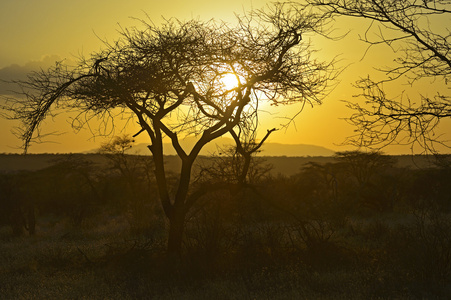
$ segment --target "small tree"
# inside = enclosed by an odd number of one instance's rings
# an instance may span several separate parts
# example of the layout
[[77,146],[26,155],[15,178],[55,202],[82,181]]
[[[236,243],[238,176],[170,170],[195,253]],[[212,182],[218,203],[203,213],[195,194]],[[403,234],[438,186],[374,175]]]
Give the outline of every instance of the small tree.
[[33,172],[25,171],[20,171],[22,172],[7,174],[9,173],[0,173],[0,203],[1,207],[0,220],[0,224],[3,223],[10,225],[14,236],[22,235],[24,227],[30,235],[34,235],[36,222],[35,210],[36,201],[34,193],[36,190],[36,177]]
[[[435,145],[440,144],[450,147],[435,132],[441,121],[451,117],[451,99],[446,87],[441,91],[437,91],[434,96],[422,94],[415,101],[412,96],[390,97],[384,89],[383,83],[405,78],[411,85],[422,79],[449,84],[451,69],[450,45],[451,33],[449,26],[451,0],[363,0],[359,1],[349,0],[307,0],[310,4],[321,9],[328,17],[345,16],[369,20],[371,22],[362,40],[372,46],[382,44],[389,46],[396,55],[394,67],[378,68],[387,78],[376,82],[370,78],[362,78],[356,82],[356,87],[362,90],[361,96],[365,99],[365,104],[348,102],[348,107],[355,111],[348,121],[357,128],[358,134],[349,138],[350,143],[359,146],[380,148],[392,143],[399,143],[411,145],[420,145],[426,152],[435,152]],[[369,32],[376,26],[377,35],[370,38]]]
[[345,176],[353,181],[351,190],[356,194],[357,200],[362,201],[362,204],[368,205],[381,211],[393,207],[393,190],[396,185],[396,181],[390,172],[393,171],[396,161],[393,157],[385,155],[377,151],[366,152],[354,151],[336,152],[337,160]]
[[[40,125],[45,118],[60,109],[79,112],[81,125],[94,117],[100,117],[102,124],[114,121],[115,116],[130,117],[143,128],[134,136],[144,132],[148,135],[155,169],[155,175],[162,207],[169,221],[168,252],[180,253],[186,214],[197,197],[190,197],[190,184],[192,167],[201,150],[206,144],[227,133],[235,133],[239,137],[242,128],[256,128],[260,103],[264,100],[274,105],[297,103],[319,103],[321,96],[329,82],[335,75],[331,71],[334,64],[319,62],[311,57],[312,51],[308,41],[303,41],[303,35],[314,33],[324,34],[325,22],[323,18],[287,5],[277,4],[268,11],[257,11],[241,17],[235,27],[211,21],[206,23],[195,20],[184,22],[170,19],[159,28],[146,21],[142,21],[143,29],[134,28],[122,30],[122,38],[112,44],[106,44],[104,50],[80,61],[74,69],[58,64],[50,69],[32,74],[27,81],[18,82],[26,99],[10,99],[6,109],[11,112],[10,117],[22,121],[22,136],[25,151],[35,138],[39,138]],[[180,175],[174,193],[168,185],[163,153],[163,137],[168,138],[181,161]],[[192,149],[184,149],[178,139],[190,133],[199,137]],[[224,84],[224,78],[231,75],[237,83],[232,88]]]
[[126,152],[132,148],[134,141],[129,135],[116,136],[110,141],[102,144],[98,152],[107,158],[111,164],[111,169],[119,173],[121,180],[125,185],[125,189],[127,192],[126,200],[128,212],[129,223],[133,232],[140,232],[148,229],[150,219],[146,210],[150,206],[151,197],[156,194],[152,190],[154,187],[153,165],[151,161],[142,158],[142,156],[126,154]]
[[370,182],[377,173],[385,170],[394,166],[395,162],[393,158],[382,153],[377,151],[368,152],[354,151],[344,151],[342,152],[337,152],[335,156],[342,165],[348,175],[355,179],[358,185],[361,186],[366,184]]

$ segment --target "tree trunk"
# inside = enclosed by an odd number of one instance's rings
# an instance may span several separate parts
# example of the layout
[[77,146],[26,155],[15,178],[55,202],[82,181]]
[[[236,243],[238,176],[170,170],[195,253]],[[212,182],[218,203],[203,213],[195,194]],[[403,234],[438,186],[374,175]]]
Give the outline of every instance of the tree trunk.
[[185,226],[185,213],[183,208],[180,207],[176,208],[175,207],[173,215],[169,220],[170,224],[168,240],[168,246],[167,250],[169,255],[175,255],[180,256],[181,254],[183,237]]
[[188,195],[188,191],[191,177],[191,170],[194,160],[194,159],[185,157],[182,161],[181,174],[180,172],[179,183],[176,194],[174,203],[172,207],[172,214],[168,216],[169,218],[170,224],[168,242],[168,253],[171,255],[176,254],[180,256],[182,248],[182,244],[184,231],[185,227],[185,218],[187,210],[186,201]]

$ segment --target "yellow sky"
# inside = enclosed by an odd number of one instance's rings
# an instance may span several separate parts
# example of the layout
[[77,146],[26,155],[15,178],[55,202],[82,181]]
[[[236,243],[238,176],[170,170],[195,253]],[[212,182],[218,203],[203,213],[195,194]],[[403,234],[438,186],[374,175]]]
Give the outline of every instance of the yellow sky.
[[[0,6],[0,75],[2,70],[16,64],[23,67],[32,62],[42,61],[45,57],[55,55],[61,58],[72,59],[80,54],[88,54],[99,49],[103,43],[98,39],[114,40],[117,36],[118,22],[123,28],[139,24],[129,17],[145,18],[147,14],[157,24],[164,18],[175,17],[184,20],[198,18],[203,20],[220,19],[231,22],[235,19],[234,12],[241,13],[252,8],[258,9],[270,2],[262,0],[232,0],[222,1],[200,0],[195,1],[173,0],[160,1],[148,0],[79,0],[75,1],[39,0],[1,0]],[[343,33],[348,27],[354,29],[345,40],[333,43],[322,40],[313,40],[313,44],[323,49],[321,53],[326,59],[341,54],[340,66],[348,66],[341,76],[341,82],[325,100],[323,104],[312,109],[307,108],[288,129],[275,132],[270,138],[271,142],[295,144],[313,144],[339,151],[349,149],[338,146],[354,129],[342,119],[349,116],[350,111],[345,108],[345,104],[339,100],[350,99],[354,92],[349,85],[360,76],[365,76],[369,73],[373,73],[371,66],[390,63],[390,55],[381,48],[372,50],[364,60],[360,60],[367,46],[357,41],[357,35],[363,32],[364,26],[355,22],[343,24]],[[90,130],[83,130],[75,135],[66,118],[60,117],[53,121],[48,119],[47,131],[51,131],[55,128],[66,133],[62,135],[48,138],[52,143],[33,145],[30,149],[30,153],[43,152],[77,152],[97,148],[104,139],[98,138],[92,140]],[[0,119],[0,152],[21,152],[16,148],[22,143],[9,132],[16,123]],[[280,126],[284,117],[295,111],[296,107],[281,110],[277,115],[268,115],[261,124],[263,133],[267,129]],[[407,148],[401,149],[394,152],[409,152]],[[137,142],[148,142],[143,138]]]

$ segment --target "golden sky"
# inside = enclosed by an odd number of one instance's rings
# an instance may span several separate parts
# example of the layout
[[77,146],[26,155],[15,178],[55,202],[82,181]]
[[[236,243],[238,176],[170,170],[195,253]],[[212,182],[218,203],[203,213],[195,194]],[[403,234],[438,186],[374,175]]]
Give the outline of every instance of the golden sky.
[[[156,1],[152,0],[79,0],[75,1],[47,0],[1,0],[0,5],[0,79],[10,74],[21,74],[34,67],[51,63],[57,58],[72,60],[81,54],[88,55],[102,47],[101,39],[112,41],[116,39],[119,26],[126,27],[140,24],[130,17],[146,18],[146,14],[157,24],[165,18],[175,17],[185,21],[197,17],[202,20],[219,19],[231,22],[235,20],[235,13],[261,8],[271,2],[262,0],[232,0],[222,1],[200,0],[193,1],[179,0]],[[361,77],[374,72],[372,67],[390,64],[393,56],[382,47],[371,49],[365,58],[361,60],[366,48],[365,44],[357,40],[358,35],[364,32],[365,26],[355,21],[346,21],[336,25],[338,30],[343,33],[349,29],[353,29],[343,41],[333,42],[313,38],[312,44],[321,50],[320,54],[325,60],[341,54],[339,67],[348,66],[340,77],[341,82],[324,101],[323,105],[305,109],[287,130],[279,130],[271,135],[269,142],[293,144],[312,144],[339,151],[351,148],[339,146],[348,135],[352,134],[353,128],[341,119],[349,116],[350,112],[340,100],[349,100],[358,91],[351,89],[351,83]],[[77,152],[98,148],[103,139],[99,138],[92,139],[89,130],[83,130],[75,135],[66,118],[62,116],[47,122],[46,131],[51,132],[55,127],[65,134],[48,138],[48,143],[33,145],[30,149],[29,153],[50,152]],[[9,132],[17,124],[0,118],[0,152],[20,152],[21,142]],[[283,117],[289,116],[297,107],[291,107],[264,117],[261,126],[262,132],[284,123]],[[396,147],[387,150],[393,153],[409,153],[409,148]],[[149,142],[143,138],[137,142]]]

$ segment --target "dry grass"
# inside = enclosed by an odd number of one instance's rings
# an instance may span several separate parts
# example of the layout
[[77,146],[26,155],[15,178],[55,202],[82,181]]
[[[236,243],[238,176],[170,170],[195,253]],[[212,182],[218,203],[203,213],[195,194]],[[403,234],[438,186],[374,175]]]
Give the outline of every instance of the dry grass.
[[[282,239],[269,238],[254,228],[255,235],[247,241],[241,241],[242,245],[211,257],[205,256],[202,249],[192,249],[179,261],[170,261],[164,254],[164,239],[162,235],[130,236],[125,219],[104,217],[98,226],[75,229],[63,222],[51,224],[41,223],[37,236],[12,238],[6,228],[0,230],[0,252],[2,258],[0,264],[0,293],[2,299],[395,299],[446,299],[451,287],[445,280],[450,278],[448,273],[436,274],[429,260],[430,269],[424,270],[429,261],[407,263],[402,257],[421,257],[420,249],[409,247],[414,242],[421,243],[422,239],[410,240],[418,228],[412,223],[397,225],[386,219],[351,223],[340,231],[336,238],[312,250],[293,247]],[[430,231],[428,235],[449,233],[435,227],[436,233]],[[256,243],[264,247],[242,248],[250,243]],[[427,280],[421,275],[436,276],[434,280]],[[280,224],[272,230],[280,233]],[[271,231],[266,223],[265,232]]]

